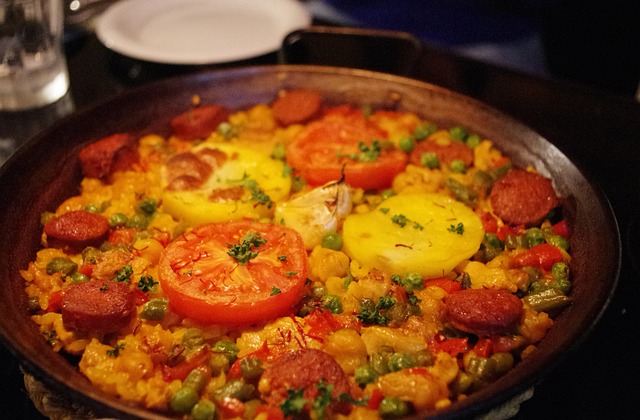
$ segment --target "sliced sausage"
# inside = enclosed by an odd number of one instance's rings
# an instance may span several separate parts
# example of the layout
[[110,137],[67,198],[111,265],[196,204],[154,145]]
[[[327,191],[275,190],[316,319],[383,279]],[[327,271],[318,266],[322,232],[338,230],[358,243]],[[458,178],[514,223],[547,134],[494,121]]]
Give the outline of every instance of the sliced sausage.
[[91,280],[87,282],[74,284],[68,287],[63,294],[62,301],[62,317],[65,327],[70,330],[88,331],[102,333],[110,333],[127,326],[136,313],[135,294],[127,284],[114,281]]
[[170,125],[174,134],[179,137],[185,140],[205,139],[216,130],[219,124],[228,120],[229,116],[229,112],[224,107],[216,105],[208,105],[194,108],[179,115],[171,119]]
[[495,213],[506,222],[517,225],[521,224],[525,225],[538,224],[551,210],[559,205],[559,200],[550,180],[537,173],[519,169],[513,169],[495,182],[490,194],[490,201]]
[[[168,181],[170,189],[181,190],[180,186],[194,187],[196,188],[210,176],[213,170],[211,166],[194,154],[189,152],[175,154],[168,159],[165,164],[167,172]],[[174,184],[175,180],[179,180],[178,182]],[[189,190],[194,188],[185,188]]]
[[280,125],[287,126],[294,124],[298,124],[307,122],[312,119],[319,116],[322,109],[323,99],[319,91],[299,89],[289,91],[275,100],[272,106],[272,110],[274,118]]
[[109,178],[115,172],[129,169],[139,162],[139,155],[134,138],[128,134],[119,133],[104,138],[85,147],[80,151],[79,156],[81,167],[83,172],[86,177],[97,178],[105,180]]
[[207,164],[213,168],[218,168],[226,162],[228,158],[226,154],[222,151],[218,149],[205,148],[197,152],[197,157]]
[[304,388],[303,397],[312,400],[319,395],[318,384],[322,381],[326,384],[333,384],[332,398],[336,401],[341,394],[351,394],[349,382],[345,373],[332,356],[320,350],[307,348],[285,353],[274,360],[272,364],[266,368],[261,381],[265,380],[269,384],[268,389],[264,397],[267,402],[273,405],[278,405],[287,398],[289,389],[299,390]]
[[486,335],[504,333],[510,331],[518,322],[521,316],[523,305],[520,299],[507,291],[490,289],[466,289],[448,295],[445,301],[445,319],[454,327],[462,331],[479,335]]
[[209,197],[209,201],[213,202],[217,202],[238,201],[243,197],[245,190],[242,186],[234,186],[233,187],[214,189],[211,193]]
[[99,246],[107,239],[110,227],[108,219],[102,215],[84,210],[77,210],[65,213],[47,222],[44,227],[44,232],[46,236],[46,242],[49,247],[58,248],[72,252],[79,252],[88,246]]
[[422,165],[421,160],[424,153],[432,152],[436,155],[442,165],[449,165],[455,160],[462,160],[468,167],[474,162],[474,153],[472,148],[461,142],[453,140],[448,144],[440,144],[434,141],[428,140],[417,142],[409,157],[409,162],[415,165]]

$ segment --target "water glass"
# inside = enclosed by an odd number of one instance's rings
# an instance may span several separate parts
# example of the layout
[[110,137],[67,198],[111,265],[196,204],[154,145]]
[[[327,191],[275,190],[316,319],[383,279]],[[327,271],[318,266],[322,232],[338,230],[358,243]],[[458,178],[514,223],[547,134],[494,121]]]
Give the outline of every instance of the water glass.
[[65,95],[69,87],[69,78],[62,42],[64,23],[63,0],[0,0],[0,111],[13,111],[37,108],[53,103]]

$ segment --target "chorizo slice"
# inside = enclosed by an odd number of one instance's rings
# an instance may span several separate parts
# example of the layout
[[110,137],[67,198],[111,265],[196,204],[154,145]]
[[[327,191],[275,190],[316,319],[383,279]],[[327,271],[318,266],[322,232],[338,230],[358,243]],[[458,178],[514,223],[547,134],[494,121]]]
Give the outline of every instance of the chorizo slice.
[[496,181],[489,196],[494,213],[507,222],[516,225],[527,225],[538,224],[553,209],[559,205],[559,200],[550,180],[537,173],[521,169],[513,169]]
[[312,90],[299,89],[286,92],[281,96],[276,99],[272,105],[272,110],[274,118],[280,125],[287,126],[294,124],[299,124],[307,122],[312,119],[319,116],[323,105],[323,98],[319,92]]
[[91,281],[71,285],[64,291],[62,299],[62,317],[64,325],[67,329],[103,333],[108,333],[116,331],[128,325],[136,313],[135,294],[127,284],[114,281],[91,280]]
[[44,227],[44,232],[46,239],[47,246],[61,249],[72,252],[79,252],[88,246],[99,246],[107,239],[110,228],[108,219],[102,215],[85,210],[78,210],[65,213],[48,221]]
[[135,140],[130,134],[119,133],[107,137],[90,144],[82,149],[79,154],[79,158],[83,174],[88,177],[108,180],[114,172],[127,170],[139,162],[139,156]]
[[434,141],[428,140],[417,142],[409,157],[409,162],[415,165],[421,166],[422,164],[421,160],[424,153],[430,152],[435,154],[443,165],[449,165],[455,160],[462,160],[468,167],[474,162],[474,153],[472,148],[461,142],[453,140],[448,144],[440,144]]
[[[187,152],[174,155],[167,159],[165,166],[167,172],[168,182],[170,186],[177,180],[183,180],[169,188],[175,190],[180,190],[180,185],[188,186],[190,187],[185,189],[191,189],[196,188],[206,180],[210,176],[213,171],[212,167],[193,153]],[[187,183],[183,181],[188,180]]]
[[513,329],[519,321],[522,313],[523,303],[518,297],[504,290],[486,289],[465,289],[448,295],[445,301],[445,319],[454,327],[462,331],[478,335],[485,335],[505,333]]
[[[321,393],[317,386],[321,382],[333,385],[332,400],[336,403],[341,394],[352,394],[347,376],[335,359],[327,353],[320,350],[306,348],[285,353],[277,358],[268,366],[263,374],[261,381],[268,383],[268,390],[264,396],[265,400],[272,405],[278,405],[286,399],[290,389],[298,390],[303,389],[303,397],[309,400],[313,400]],[[334,410],[338,404],[333,404]]]
[[217,129],[219,124],[228,120],[229,116],[228,110],[222,106],[216,105],[207,105],[194,108],[172,118],[170,122],[171,129],[176,136],[186,140],[204,139]]

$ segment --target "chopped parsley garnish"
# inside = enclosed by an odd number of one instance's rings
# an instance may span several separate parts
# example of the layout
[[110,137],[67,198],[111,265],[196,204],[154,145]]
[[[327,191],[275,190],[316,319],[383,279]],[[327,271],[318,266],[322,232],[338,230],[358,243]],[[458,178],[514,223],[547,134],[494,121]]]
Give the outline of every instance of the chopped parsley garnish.
[[121,270],[116,272],[115,275],[116,273],[115,281],[120,282],[124,282],[129,281],[131,276],[133,273],[133,269],[131,265],[124,265]]
[[373,140],[371,146],[366,145],[364,142],[360,142],[358,148],[359,146],[360,154],[357,160],[361,162],[373,162],[377,160],[380,155],[381,151],[381,143],[377,140]]
[[139,281],[138,282],[137,286],[139,290],[146,293],[147,292],[155,292],[157,288],[158,282],[154,280],[152,276],[141,276]]
[[262,244],[266,243],[266,239],[260,237],[259,233],[253,232],[248,232],[241,240],[239,243],[234,245],[228,244],[229,248],[230,248],[227,254],[236,259],[240,265],[245,265],[252,259],[256,258],[258,255],[257,247],[258,249]]
[[271,291],[270,294],[270,296],[274,296],[281,293],[281,290],[278,288],[274,286]]
[[333,384],[327,384],[321,380],[317,385],[317,387],[319,394],[314,400],[312,404],[312,409],[315,413],[318,420],[321,420],[325,418],[325,411],[331,402],[332,396],[331,394],[333,390],[334,386]]
[[310,404],[310,408],[314,415],[310,417],[320,420],[325,418],[327,408],[330,406],[332,399],[332,392],[335,385],[326,383],[321,379],[317,384],[318,395],[311,401],[304,397],[304,389],[287,389],[288,397],[279,405],[282,412],[285,417],[290,417],[297,418],[304,413],[305,408]]
[[389,208],[381,208],[378,210],[384,214],[387,214],[390,210]]
[[409,220],[406,216],[402,214],[397,214],[399,215],[393,215],[391,219],[393,223],[399,225],[400,227],[404,227],[407,223]]
[[292,416],[294,417],[302,412],[305,406],[309,402],[303,396],[304,389],[300,389],[296,390],[292,389],[287,390],[288,395],[287,397],[280,406],[281,411],[285,417]]
[[299,274],[295,271],[288,271],[285,273],[287,277],[291,277],[291,276]]
[[373,299],[365,298],[360,301],[360,312],[357,316],[357,318],[366,324],[371,324],[386,325],[389,320],[385,314],[387,309],[389,309],[394,306],[396,302],[394,298],[390,296],[381,296],[376,304]]
[[99,291],[103,292],[108,290],[109,288],[107,283],[104,283],[102,287],[99,288]]
[[287,261],[287,259],[286,255],[278,255],[277,258],[280,261]]
[[123,343],[119,343],[112,349],[106,350],[106,354],[111,357],[117,357],[122,349],[124,348],[125,344]]
[[450,232],[456,233],[460,235],[463,235],[464,231],[464,227],[463,223],[459,223],[456,225],[450,225],[450,226],[447,230]]

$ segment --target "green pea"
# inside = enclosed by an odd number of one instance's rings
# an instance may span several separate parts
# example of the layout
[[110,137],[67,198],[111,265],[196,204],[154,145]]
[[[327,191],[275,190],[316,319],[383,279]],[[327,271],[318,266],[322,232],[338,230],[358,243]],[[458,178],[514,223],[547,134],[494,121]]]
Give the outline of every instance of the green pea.
[[98,249],[94,247],[86,247],[82,252],[82,256],[83,262],[92,263],[96,263],[101,253],[102,252]]
[[571,282],[566,278],[557,278],[556,280],[551,283],[551,287],[560,291],[561,292],[566,295],[570,290],[571,288]]
[[422,153],[420,160],[421,165],[430,169],[435,169],[439,167],[440,165],[440,161],[436,154],[433,152],[427,152],[423,154]]
[[261,359],[257,357],[246,357],[240,361],[241,372],[244,379],[248,381],[253,381],[258,379],[262,374],[264,370]]
[[474,148],[478,146],[480,144],[481,140],[480,136],[476,134],[470,134],[466,139],[466,143],[469,147]]
[[109,223],[111,227],[114,227],[123,226],[127,223],[128,219],[128,218],[125,214],[121,213],[114,213],[109,219]]
[[417,141],[422,141],[432,134],[437,131],[437,126],[434,124],[425,122],[418,125],[414,131],[413,136]]
[[142,306],[143,308],[139,315],[140,318],[148,320],[157,321],[163,319],[168,309],[168,305],[169,301],[168,298],[152,298]]
[[203,370],[196,368],[191,371],[184,380],[182,386],[185,387],[191,387],[199,393],[203,390],[206,385],[208,381],[208,376]]
[[377,371],[369,364],[359,366],[354,373],[354,378],[356,382],[360,385],[365,385],[365,384],[374,382],[377,378],[379,376]]
[[172,410],[178,413],[189,413],[192,409],[199,401],[199,396],[198,392],[194,389],[189,387],[180,387],[172,397],[170,401],[170,406]]
[[395,353],[390,356],[388,363],[390,371],[398,371],[407,368],[416,367],[416,362],[412,357],[407,354],[403,353]]
[[514,365],[514,358],[511,353],[503,352],[498,352],[490,356],[490,359],[494,361],[495,365],[495,369],[498,376],[502,375],[509,371]]
[[468,392],[473,385],[475,381],[473,377],[465,372],[460,371],[451,385],[452,391],[457,394],[463,394]]
[[404,401],[397,397],[385,397],[380,403],[378,410],[381,417],[386,418],[401,417],[407,415],[409,412],[409,408],[408,404]]
[[569,269],[567,264],[563,262],[557,262],[552,266],[551,271],[552,275],[557,279],[563,278],[564,279],[568,278],[568,275]]
[[229,363],[233,363],[237,359],[237,355],[239,351],[238,346],[233,342],[229,340],[218,340],[212,349],[214,353],[222,354],[228,359]]
[[196,328],[189,328],[184,334],[182,338],[182,343],[185,347],[190,348],[194,348],[202,346],[204,343],[204,334],[200,329]]
[[463,160],[457,159],[456,159],[451,162],[450,167],[451,172],[455,173],[459,173],[463,174],[467,172],[467,167]]
[[323,237],[322,242],[322,247],[325,248],[334,250],[338,251],[342,249],[343,244],[343,240],[340,234],[336,232],[331,231],[326,233]]
[[389,359],[393,352],[393,348],[386,346],[381,346],[376,353],[372,353],[370,362],[375,371],[380,374],[384,374],[389,373]]
[[89,204],[84,207],[84,210],[94,213],[100,213],[100,206],[93,204]]
[[237,131],[230,123],[226,122],[223,122],[218,125],[217,129],[217,133],[227,139],[230,139],[237,135]]
[[150,216],[156,211],[158,205],[157,200],[152,198],[148,198],[148,199],[143,200],[138,203],[138,207],[145,215]]
[[271,155],[272,158],[279,160],[285,160],[286,156],[286,146],[282,143],[277,143],[272,150]]
[[452,127],[449,131],[451,138],[458,141],[465,141],[468,135],[466,131],[463,127],[459,126],[454,126],[456,127]]
[[90,280],[90,277],[84,274],[76,272],[71,275],[71,283],[73,284],[86,282]]
[[126,227],[135,228],[146,229],[149,223],[149,218],[146,214],[142,214],[136,213],[128,219],[125,223]]
[[336,314],[342,313],[342,302],[340,298],[336,295],[331,294],[323,297],[322,300],[322,304],[323,308],[328,309],[331,313]]
[[415,139],[411,137],[407,136],[401,137],[398,144],[400,149],[406,153],[408,153],[412,151],[415,146]]
[[60,257],[56,257],[49,261],[46,267],[46,272],[49,276],[55,273],[61,273],[65,275],[71,275],[76,272],[77,268],[78,268],[77,264],[68,258]]
[[195,404],[190,413],[193,420],[213,420],[215,416],[216,410],[215,404],[213,402],[206,400],[202,400]]

